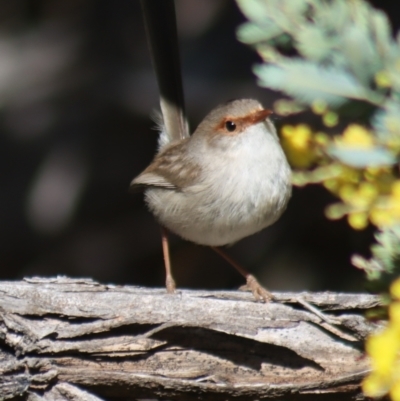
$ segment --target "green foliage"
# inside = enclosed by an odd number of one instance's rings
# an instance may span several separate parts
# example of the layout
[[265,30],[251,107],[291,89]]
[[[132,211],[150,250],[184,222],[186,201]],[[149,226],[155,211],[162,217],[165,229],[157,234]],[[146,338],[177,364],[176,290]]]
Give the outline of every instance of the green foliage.
[[400,121],[400,102],[387,102],[384,109],[378,110],[375,114],[371,121],[376,133],[378,137],[383,143],[391,141],[399,141]]
[[382,166],[386,165],[388,166],[392,165],[396,163],[396,159],[394,154],[387,150],[381,147],[375,147],[370,149],[358,148],[341,148],[337,146],[333,145],[327,149],[328,154],[333,158],[338,160],[344,164],[351,167],[360,168]]
[[278,65],[259,65],[254,68],[254,71],[259,78],[259,84],[272,89],[281,90],[301,102],[310,104],[317,99],[324,101],[331,106],[339,106],[349,99],[357,99],[368,100],[369,95],[368,90],[364,87],[349,73],[342,69],[331,66],[327,67],[318,65],[312,62],[288,59],[290,60],[281,60]]
[[387,229],[375,235],[377,241],[378,242],[371,247],[372,258],[368,260],[358,255],[353,256],[352,261],[355,266],[365,271],[375,290],[386,291],[394,278],[400,275],[400,226],[391,228]]

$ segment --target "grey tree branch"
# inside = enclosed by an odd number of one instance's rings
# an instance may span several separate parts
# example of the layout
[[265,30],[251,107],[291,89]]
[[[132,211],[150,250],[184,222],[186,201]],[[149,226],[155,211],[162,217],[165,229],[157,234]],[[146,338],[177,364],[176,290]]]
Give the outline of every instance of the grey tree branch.
[[[359,385],[369,368],[367,359],[362,352],[362,339],[377,327],[363,318],[364,312],[378,304],[377,297],[365,294],[309,293],[296,294],[276,293],[277,302],[266,304],[255,302],[251,294],[241,292],[180,290],[176,295],[167,295],[164,289],[150,289],[126,286],[104,285],[85,279],[79,280],[59,277],[50,279],[34,278],[18,282],[0,282],[0,399],[22,399],[31,401],[44,400],[108,400],[149,398],[177,400],[276,399],[328,399],[333,396],[342,400],[350,399],[360,393]],[[298,299],[315,306],[325,314],[321,317],[299,305]]]

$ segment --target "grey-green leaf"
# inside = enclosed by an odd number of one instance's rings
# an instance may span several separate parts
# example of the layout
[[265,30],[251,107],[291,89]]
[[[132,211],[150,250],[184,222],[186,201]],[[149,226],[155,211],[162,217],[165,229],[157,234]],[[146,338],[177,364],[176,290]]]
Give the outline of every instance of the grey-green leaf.
[[316,100],[323,100],[331,106],[338,106],[349,99],[357,99],[368,100],[368,95],[365,88],[358,82],[354,78],[351,74],[342,69],[337,68],[333,66],[325,67],[307,61],[297,60],[288,60],[277,65],[256,65],[253,70],[259,78],[260,85],[269,88],[282,91],[302,102],[311,103]]
[[372,119],[372,123],[378,137],[383,141],[388,141],[392,138],[398,137],[400,130],[400,105],[396,102],[387,102],[384,108],[377,111]]
[[253,23],[245,23],[240,26],[237,31],[237,35],[239,40],[244,43],[252,45],[265,41],[272,39],[278,35],[282,34],[282,30],[277,26],[271,22],[266,21],[261,25]]
[[338,38],[326,35],[323,29],[319,27],[311,24],[303,27],[297,33],[295,37],[299,51],[300,51],[301,55],[312,60],[319,61],[330,58],[329,57],[332,53],[332,49]]
[[375,147],[370,149],[362,148],[344,148],[336,146],[331,146],[328,150],[328,154],[332,157],[337,159],[344,164],[353,167],[358,168],[362,168],[374,166],[388,166],[392,165],[396,163],[396,159],[395,155],[386,149],[381,147]]

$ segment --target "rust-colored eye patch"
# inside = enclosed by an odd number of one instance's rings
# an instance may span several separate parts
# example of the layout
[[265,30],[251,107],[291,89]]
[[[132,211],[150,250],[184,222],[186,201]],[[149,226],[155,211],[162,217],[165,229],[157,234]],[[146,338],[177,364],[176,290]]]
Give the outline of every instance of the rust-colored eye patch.
[[273,113],[271,110],[261,109],[242,117],[234,117],[226,116],[218,125],[216,129],[226,135],[235,135],[241,132],[249,126],[260,122],[265,120],[269,116]]

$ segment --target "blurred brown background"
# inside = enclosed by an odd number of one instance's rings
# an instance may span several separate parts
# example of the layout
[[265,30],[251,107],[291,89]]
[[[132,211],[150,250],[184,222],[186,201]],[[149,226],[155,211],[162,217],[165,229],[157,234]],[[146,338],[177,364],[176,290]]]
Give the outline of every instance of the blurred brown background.
[[[15,279],[35,275],[64,275],[90,277],[105,282],[151,286],[163,286],[164,276],[159,227],[144,206],[142,196],[128,194],[129,183],[151,160],[155,150],[157,136],[149,115],[158,105],[158,93],[147,47],[139,0],[0,0],[0,279]],[[359,232],[352,231],[345,221],[328,222],[323,213],[324,207],[334,199],[319,186],[295,190],[287,211],[278,223],[264,231],[240,242],[227,251],[251,271],[271,290],[363,290],[363,275],[349,264],[350,255],[355,252],[367,255],[373,232],[372,228]],[[250,68],[259,59],[252,50],[236,41],[235,29],[244,19],[232,0],[176,0],[187,110],[193,130],[204,115],[217,104],[232,98],[255,97],[269,107],[277,95],[257,87]],[[242,278],[212,251],[172,237],[172,258],[175,277],[179,287],[202,288],[235,288],[244,283]],[[393,2],[381,1],[376,4],[397,19]],[[398,19],[391,21],[396,28],[399,24]]]

